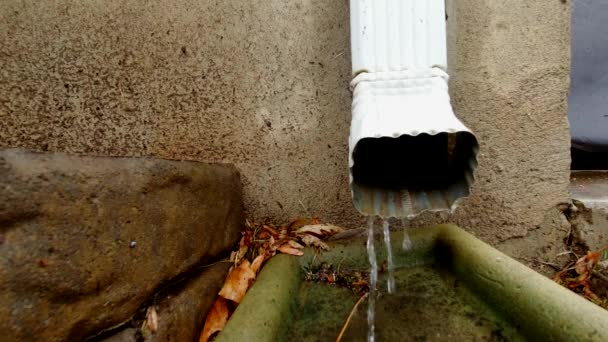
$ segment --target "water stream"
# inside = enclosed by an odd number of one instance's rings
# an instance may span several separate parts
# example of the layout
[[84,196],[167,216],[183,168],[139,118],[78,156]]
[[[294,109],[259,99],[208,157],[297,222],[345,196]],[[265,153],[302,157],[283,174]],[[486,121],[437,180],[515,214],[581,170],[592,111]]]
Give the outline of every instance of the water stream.
[[413,246],[412,247],[412,242],[408,231],[409,225],[409,221],[406,217],[402,219],[403,227],[403,238],[402,247],[404,251],[411,251]]
[[370,215],[367,219],[368,228],[367,249],[369,263],[371,267],[369,279],[368,311],[368,342],[373,342],[375,339],[375,329],[374,320],[376,296],[376,290],[378,274],[378,268],[374,244],[374,217]]
[[[375,339],[375,325],[374,321],[378,274],[378,267],[374,244],[374,217],[370,215],[367,219],[368,231],[367,245],[368,259],[371,267],[369,284],[370,292],[368,298],[368,341],[373,342]],[[387,253],[387,262],[388,274],[387,289],[389,294],[393,294],[395,290],[394,264],[393,261],[390,236],[390,228],[388,220],[384,219],[382,225],[384,242]]]
[[[374,321],[378,274],[378,267],[374,244],[374,216],[368,216],[367,221],[367,228],[368,232],[367,245],[368,259],[371,267],[370,274],[370,282],[369,284],[370,290],[368,302],[368,341],[373,342],[375,339],[375,325]],[[393,257],[392,252],[390,234],[390,227],[388,219],[383,219],[382,226],[384,242],[387,253],[387,265],[388,271],[387,290],[389,294],[395,294],[395,282]],[[408,230],[409,222],[407,218],[403,218],[403,238],[402,247],[404,251],[410,251],[412,248],[412,242],[410,238]]]
[[390,237],[389,222],[385,219],[383,222],[383,231],[385,247],[387,251],[388,278],[387,285],[389,294],[393,294],[395,292],[395,288],[394,267],[392,253]]

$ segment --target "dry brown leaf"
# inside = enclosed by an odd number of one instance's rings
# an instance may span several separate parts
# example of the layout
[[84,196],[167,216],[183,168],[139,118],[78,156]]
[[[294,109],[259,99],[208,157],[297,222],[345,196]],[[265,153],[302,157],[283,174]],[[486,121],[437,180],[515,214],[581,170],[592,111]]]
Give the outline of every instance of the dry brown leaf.
[[283,227],[289,232],[291,232],[296,230],[302,227],[307,225],[312,224],[310,219],[302,218],[294,220],[285,226]]
[[576,264],[575,265],[575,270],[577,274],[581,275],[591,271],[600,258],[600,253],[599,253],[588,251],[586,255],[577,260]]
[[309,247],[312,246],[317,247],[324,250],[329,250],[329,246],[323,242],[320,238],[314,235],[306,234],[305,234],[301,236],[301,239],[304,244]]
[[226,299],[231,300],[237,303],[241,302],[251,284],[256,278],[255,272],[251,269],[251,265],[248,260],[244,259],[241,264],[229,273],[222,288],[219,293],[220,296]]
[[258,234],[257,238],[261,240],[265,240],[271,237],[272,235],[266,231],[264,230]]
[[268,232],[273,236],[276,236],[280,233],[277,230],[269,225],[264,225],[263,224],[262,229]]
[[260,253],[253,261],[251,265],[251,268],[254,273],[257,274],[261,268],[263,263],[265,260],[265,253]]
[[208,313],[205,322],[203,330],[199,338],[199,342],[207,342],[215,334],[223,330],[224,326],[225,326],[229,316],[229,312],[226,301],[223,297],[218,297],[214,303],[212,307]]
[[291,255],[300,256],[304,254],[304,253],[298,249],[294,248],[289,245],[289,243],[286,243],[282,245],[276,249],[282,253]]
[[301,236],[304,234],[314,235],[320,238],[328,237],[344,231],[346,230],[341,227],[329,224],[315,224],[311,225],[307,225],[300,228],[296,231],[297,235]]
[[155,333],[158,329],[158,316],[155,308],[153,307],[148,307],[146,314],[146,323],[149,330],[153,333]]
[[302,249],[305,247],[303,246],[297,242],[292,240],[289,240],[287,243],[292,247],[298,249]]
[[231,261],[237,264],[241,261],[240,260],[244,258],[249,249],[245,241],[247,237],[242,237],[239,244],[239,249],[233,259],[231,254]]
[[275,239],[271,236],[268,241],[268,245],[267,247],[271,250],[269,251],[274,251],[276,250],[278,246],[275,242]]
[[582,257],[578,260],[577,261],[575,265],[575,270],[578,275],[579,273],[579,275],[584,273],[587,272],[587,267],[586,256],[585,256],[583,257]]
[[590,270],[600,261],[601,253],[599,252],[594,252],[588,251],[587,255],[588,265],[588,269]]

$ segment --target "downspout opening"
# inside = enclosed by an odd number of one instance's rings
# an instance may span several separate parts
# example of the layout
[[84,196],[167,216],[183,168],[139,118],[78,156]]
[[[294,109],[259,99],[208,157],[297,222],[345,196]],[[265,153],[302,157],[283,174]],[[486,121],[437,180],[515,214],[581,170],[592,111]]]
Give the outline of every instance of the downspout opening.
[[354,206],[361,212],[368,215],[373,214],[385,217],[401,217],[425,210],[440,210],[451,209],[459,198],[468,197],[473,180],[473,176],[477,163],[476,157],[479,146],[474,135],[466,130],[458,132],[442,132],[435,134],[421,133],[417,135],[402,135],[396,138],[389,137],[365,138],[358,141],[353,152],[353,164],[351,168]]

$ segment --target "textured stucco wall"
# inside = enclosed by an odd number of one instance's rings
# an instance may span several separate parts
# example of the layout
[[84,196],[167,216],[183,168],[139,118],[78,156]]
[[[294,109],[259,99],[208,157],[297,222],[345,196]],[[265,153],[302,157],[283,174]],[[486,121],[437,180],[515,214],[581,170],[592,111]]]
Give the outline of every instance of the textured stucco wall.
[[570,5],[568,0],[509,1],[479,0],[448,0],[448,45],[451,79],[450,83],[452,100],[457,112],[477,135],[480,142],[479,170],[473,195],[461,211],[456,212],[455,221],[464,227],[469,227],[490,241],[525,236],[528,230],[535,229],[540,225],[547,209],[560,202],[567,201],[570,169],[570,136],[567,118],[567,97],[569,86],[570,42]]
[[[362,220],[352,208],[348,184],[347,147],[350,113],[350,62],[348,1],[280,1],[276,0],[252,1],[29,1],[7,0],[0,1],[0,147],[26,147],[41,151],[62,151],[88,155],[151,156],[173,159],[234,162],[242,172],[246,206],[250,216],[280,221],[303,215],[316,215],[333,222],[351,225]],[[455,213],[453,220],[487,240],[496,241],[522,235],[539,224],[546,209],[568,198],[569,137],[565,103],[568,86],[569,48],[569,5],[562,0],[512,1],[476,0],[448,1],[449,54],[453,102],[459,115],[477,134],[482,145],[474,195]],[[446,216],[425,213],[419,222],[442,221]]]

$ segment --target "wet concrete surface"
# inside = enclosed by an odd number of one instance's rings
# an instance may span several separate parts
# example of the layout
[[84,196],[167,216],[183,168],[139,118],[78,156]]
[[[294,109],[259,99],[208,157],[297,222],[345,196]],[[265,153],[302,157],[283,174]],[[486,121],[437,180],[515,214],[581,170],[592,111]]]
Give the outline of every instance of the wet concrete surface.
[[608,171],[573,171],[571,174],[571,181],[570,190],[573,198],[584,203],[586,207],[599,209],[604,208],[608,209]]

